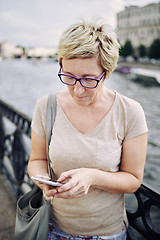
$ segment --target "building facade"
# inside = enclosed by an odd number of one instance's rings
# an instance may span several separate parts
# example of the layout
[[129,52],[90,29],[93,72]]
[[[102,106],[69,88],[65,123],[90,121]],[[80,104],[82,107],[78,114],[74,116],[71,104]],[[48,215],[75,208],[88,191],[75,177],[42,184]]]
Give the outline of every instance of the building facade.
[[136,47],[140,46],[142,44],[146,46],[147,47],[149,47],[153,41],[154,40],[158,38],[160,39],[160,2],[158,3],[154,3],[141,7],[136,6],[132,6],[126,7],[124,11],[119,12],[117,15],[117,26],[118,38],[121,45],[125,44],[126,40],[130,40],[131,41],[133,46]]
[[16,45],[10,42],[6,41],[2,42],[0,42],[0,57],[4,58],[8,58],[21,57],[23,55],[23,51],[22,48],[16,47]]

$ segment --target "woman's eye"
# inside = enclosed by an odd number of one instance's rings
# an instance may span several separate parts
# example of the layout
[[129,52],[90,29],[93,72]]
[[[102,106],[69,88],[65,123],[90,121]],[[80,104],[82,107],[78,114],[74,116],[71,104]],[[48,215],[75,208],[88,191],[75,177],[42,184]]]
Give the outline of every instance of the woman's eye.
[[82,81],[84,81],[89,82],[87,83],[94,81],[90,79],[84,79],[86,78],[82,79]]
[[68,81],[72,81],[73,79],[73,77],[67,76],[63,76],[64,79]]

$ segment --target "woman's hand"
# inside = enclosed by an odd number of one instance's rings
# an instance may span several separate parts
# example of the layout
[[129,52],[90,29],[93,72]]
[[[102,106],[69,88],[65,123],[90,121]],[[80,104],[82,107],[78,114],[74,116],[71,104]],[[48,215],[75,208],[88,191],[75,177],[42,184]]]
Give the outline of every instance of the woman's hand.
[[[50,197],[54,197],[54,196],[57,192],[57,187],[54,187],[50,185],[35,181],[34,181],[37,186],[42,189],[43,192],[45,197],[49,198]],[[37,177],[42,178],[46,180],[49,180],[50,179],[49,176],[45,175],[47,176],[38,175]]]
[[68,199],[79,198],[85,196],[88,192],[89,189],[93,182],[94,176],[94,169],[84,168],[80,168],[78,169],[70,170],[61,174],[60,179],[59,177],[58,182],[62,182],[67,180],[69,181],[62,186],[57,188],[57,192],[54,196],[58,198],[63,198]]
[[[54,187],[48,184],[42,183],[38,181],[32,179],[33,182],[40,188],[41,188],[44,193],[44,196],[49,197],[54,197],[55,193],[57,193],[57,187]],[[47,175],[41,175],[39,174],[35,176],[41,178],[45,180],[50,180],[50,179],[47,173],[45,174]]]
[[41,188],[43,190],[44,194],[45,197],[49,198],[50,197],[54,197],[57,192],[57,187],[55,188],[47,184],[40,184],[42,185]]

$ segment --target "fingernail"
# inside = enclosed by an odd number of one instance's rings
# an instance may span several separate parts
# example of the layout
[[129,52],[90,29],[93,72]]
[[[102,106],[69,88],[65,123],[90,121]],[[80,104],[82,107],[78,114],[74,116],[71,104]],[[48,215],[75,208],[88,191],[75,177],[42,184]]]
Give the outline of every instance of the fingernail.
[[62,192],[63,190],[60,188],[57,189],[58,192]]

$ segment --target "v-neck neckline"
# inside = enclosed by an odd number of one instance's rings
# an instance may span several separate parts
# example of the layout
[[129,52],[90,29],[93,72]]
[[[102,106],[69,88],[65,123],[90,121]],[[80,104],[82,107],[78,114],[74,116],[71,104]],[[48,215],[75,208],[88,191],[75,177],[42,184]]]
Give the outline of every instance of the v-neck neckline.
[[73,130],[79,134],[85,136],[91,135],[95,133],[103,124],[107,117],[108,118],[109,116],[113,111],[115,104],[116,106],[117,99],[117,95],[118,95],[116,91],[112,91],[115,93],[115,98],[113,103],[110,109],[100,122],[98,123],[96,127],[91,130],[91,131],[84,133],[78,130],[72,123],[69,119],[65,112],[64,111],[61,105],[59,100],[58,99],[57,97],[57,104],[59,105],[60,109],[64,116],[66,120]]

